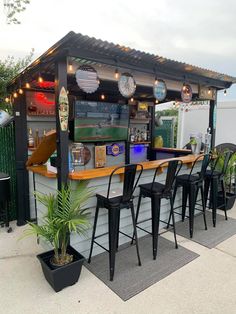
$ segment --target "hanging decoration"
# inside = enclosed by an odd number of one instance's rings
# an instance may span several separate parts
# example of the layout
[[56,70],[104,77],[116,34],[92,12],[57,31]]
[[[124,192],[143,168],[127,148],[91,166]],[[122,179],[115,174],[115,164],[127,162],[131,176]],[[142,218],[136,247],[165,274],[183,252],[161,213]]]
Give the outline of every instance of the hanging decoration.
[[122,73],[120,77],[118,83],[118,87],[120,92],[123,97],[128,98],[129,98],[134,95],[136,89],[136,85],[135,81],[133,77],[130,73]]
[[166,84],[163,80],[159,80],[155,79],[154,85],[153,88],[153,92],[154,96],[158,102],[161,101],[162,101],[166,98],[167,92],[167,88]]
[[80,89],[87,93],[94,93],[98,88],[100,83],[98,77],[96,70],[91,66],[89,65],[83,65],[79,67],[75,74],[77,83]]
[[188,103],[191,102],[192,98],[192,89],[190,85],[188,84],[183,84],[183,86],[181,92],[181,98],[184,103]]
[[69,105],[68,96],[66,91],[64,87],[62,87],[59,96],[59,115],[60,125],[61,131],[67,131],[68,129],[68,125],[69,109]]

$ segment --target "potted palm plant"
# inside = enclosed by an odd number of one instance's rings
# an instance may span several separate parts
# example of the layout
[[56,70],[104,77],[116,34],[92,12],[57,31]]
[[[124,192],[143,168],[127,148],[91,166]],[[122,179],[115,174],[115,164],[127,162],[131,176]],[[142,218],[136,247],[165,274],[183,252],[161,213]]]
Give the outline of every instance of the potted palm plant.
[[[228,163],[224,176],[225,188],[226,188],[225,195],[226,199],[226,203],[224,206],[224,200],[222,192],[219,192],[217,198],[217,207],[220,209],[224,209],[228,210],[232,208],[234,204],[236,197],[236,188],[235,184],[236,174],[236,153],[233,153]],[[227,149],[223,151],[215,151],[214,153],[218,160],[216,165],[215,170],[220,172],[222,171],[225,159],[225,153],[229,150]],[[214,161],[212,165],[213,167],[214,163]]]
[[44,275],[46,279],[56,292],[61,290],[66,287],[74,284],[78,281],[84,260],[84,257],[69,245],[70,234],[74,232],[78,234],[84,235],[89,226],[88,211],[84,207],[89,197],[91,197],[92,193],[91,189],[88,189],[86,181],[80,181],[75,190],[72,190],[71,186],[62,188],[62,190],[58,191],[54,194],[50,194],[46,195],[41,193],[36,193],[36,199],[48,209],[43,219],[42,224],[39,225],[35,223],[29,222],[29,228],[24,231],[24,236],[35,235],[49,243],[54,249],[37,256],[41,264]]

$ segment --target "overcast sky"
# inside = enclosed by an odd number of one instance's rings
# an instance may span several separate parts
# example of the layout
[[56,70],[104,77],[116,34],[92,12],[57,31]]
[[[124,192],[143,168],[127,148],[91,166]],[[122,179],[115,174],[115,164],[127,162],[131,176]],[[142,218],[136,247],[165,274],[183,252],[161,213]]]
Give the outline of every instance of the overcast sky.
[[[20,57],[25,56],[33,47],[35,51],[35,58],[41,54],[67,33],[72,30],[80,33],[127,46],[176,60],[181,61],[231,75],[236,77],[236,0],[230,0],[144,0],[90,0],[85,1],[75,0],[32,0],[26,11],[20,15],[21,25],[7,25],[3,11],[3,0],[0,0],[1,7],[0,12],[0,58],[3,59],[9,55]],[[236,87],[232,87],[222,100],[236,100]]]

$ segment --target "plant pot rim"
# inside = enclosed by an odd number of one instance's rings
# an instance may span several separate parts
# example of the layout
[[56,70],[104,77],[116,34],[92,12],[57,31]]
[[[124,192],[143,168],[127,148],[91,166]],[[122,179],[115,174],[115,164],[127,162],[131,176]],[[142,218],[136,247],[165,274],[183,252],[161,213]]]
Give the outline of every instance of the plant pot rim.
[[54,251],[53,249],[45,252],[43,252],[35,256],[39,259],[40,262],[44,262],[45,266],[52,272],[54,272],[58,271],[62,268],[65,268],[72,264],[76,262],[78,262],[78,260],[85,260],[85,257],[76,250],[71,246],[69,245],[67,249],[71,252],[70,253],[77,257],[77,260],[73,260],[73,261],[67,264],[59,266],[59,267],[54,268],[49,266],[47,262],[45,260],[48,256],[49,255],[54,255]]

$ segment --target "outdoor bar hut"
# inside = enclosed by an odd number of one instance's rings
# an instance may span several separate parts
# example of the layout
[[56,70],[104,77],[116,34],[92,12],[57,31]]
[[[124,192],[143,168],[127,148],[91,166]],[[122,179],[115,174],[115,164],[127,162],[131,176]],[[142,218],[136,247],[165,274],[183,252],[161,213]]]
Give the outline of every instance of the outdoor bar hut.
[[[156,160],[152,150],[155,107],[159,103],[172,101],[210,100],[209,125],[212,134],[211,143],[213,148],[215,139],[215,111],[218,91],[227,89],[236,81],[233,77],[158,56],[75,33],[71,31],[25,69],[8,85],[8,92],[12,95],[15,129],[17,188],[17,223],[22,226],[27,220],[34,219],[35,203],[32,196],[32,190],[42,191],[61,189],[63,183],[79,180],[90,180],[89,184],[98,190],[107,189],[109,175],[117,165],[128,163],[137,162],[143,165],[146,180],[152,181],[154,170],[161,161]],[[83,156],[72,170],[68,156],[72,146],[79,143],[75,149]],[[55,148],[57,152],[56,163],[57,175],[49,170],[43,164],[53,152]],[[79,245],[86,257],[91,239],[73,239],[74,246]],[[182,158],[185,171],[195,158],[190,155]],[[45,133],[56,126],[56,133],[51,132],[50,143],[45,143]],[[150,211],[150,205],[147,200],[142,207],[141,215],[145,215],[145,211]],[[91,211],[93,217],[95,202],[91,199]],[[34,162],[29,163],[28,159],[32,152]],[[37,216],[39,220],[43,212],[38,209]],[[165,216],[168,206],[164,205],[162,209]],[[122,173],[117,178],[117,185],[122,179]],[[132,226],[126,224],[127,231]],[[121,243],[126,241],[121,237]],[[127,221],[124,215],[123,222]],[[19,93],[20,88],[24,93]]]

